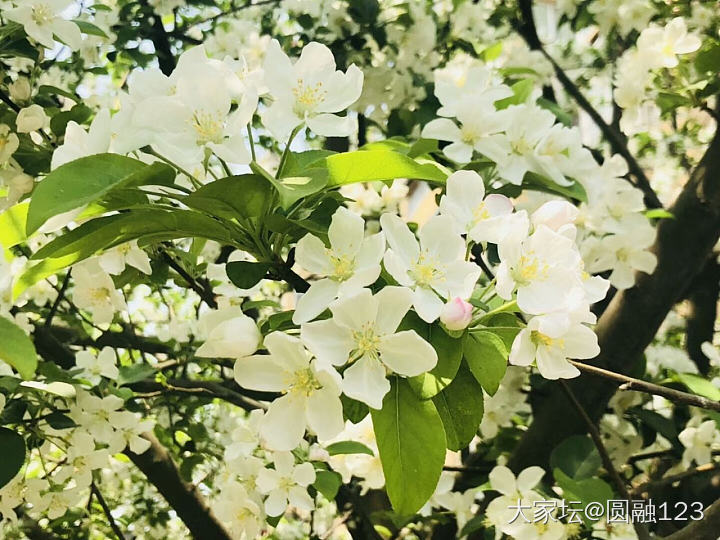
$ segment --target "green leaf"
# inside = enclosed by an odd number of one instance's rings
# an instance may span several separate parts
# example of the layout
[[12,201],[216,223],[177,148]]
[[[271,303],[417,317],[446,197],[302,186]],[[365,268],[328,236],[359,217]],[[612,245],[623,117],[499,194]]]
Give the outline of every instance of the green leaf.
[[62,111],[51,118],[50,123],[50,128],[55,135],[59,137],[64,135],[66,131],[67,125],[71,120],[79,124],[83,124],[92,116],[93,110],[82,104],[77,104],[68,111]]
[[683,384],[693,393],[716,401],[720,401],[720,390],[716,387],[708,380],[699,375],[688,373],[677,373],[673,378]]
[[498,42],[484,49],[481,54],[482,59],[486,62],[491,62],[499,57],[502,51],[502,42]]
[[604,506],[608,500],[612,500],[614,497],[613,489],[605,482],[598,478],[594,478],[574,479],[565,474],[560,468],[554,468],[553,473],[558,485],[563,489],[563,498],[567,501],[579,501],[583,507],[590,503],[595,502],[600,503]]
[[18,473],[24,464],[26,451],[25,443],[23,437],[8,428],[0,427],[0,447],[2,450],[2,460],[0,460],[0,489],[8,484]]
[[348,440],[349,441],[340,441],[329,445],[325,448],[331,456],[345,454],[365,454],[374,456],[374,452],[368,447],[360,442]]
[[591,477],[596,473],[602,464],[601,458],[593,442],[588,436],[582,435],[574,435],[562,441],[552,452],[550,458],[550,462],[551,468],[561,470],[570,477],[578,480]]
[[512,105],[517,105],[525,103],[531,95],[534,85],[534,80],[530,78],[526,78],[518,81],[511,86],[511,88],[513,95],[495,102],[495,105],[498,110],[504,109]]
[[665,417],[654,411],[638,408],[627,411],[637,417],[655,431],[667,439],[672,441],[677,437],[678,433],[673,420]]
[[54,96],[59,95],[67,98],[76,102],[79,102],[81,98],[76,95],[72,93],[57,87],[49,85],[41,85],[38,90],[38,95],[43,95]]
[[22,243],[27,237],[25,232],[27,216],[29,205],[28,201],[16,205],[0,213],[0,246],[6,249]]
[[431,496],[436,488],[445,459],[446,447],[446,439],[441,418],[432,401],[419,399],[404,380],[396,377],[391,380],[391,389],[385,397],[381,410],[370,409],[380,457],[386,481],[386,489],[394,510],[401,516],[410,516],[417,512]]
[[32,340],[27,336],[23,330],[5,317],[0,316],[0,359],[10,365],[20,374],[23,379],[31,379],[35,373],[37,366],[37,354]]
[[414,330],[421,337],[432,345],[438,357],[437,363],[433,369],[428,372],[408,379],[410,386],[422,399],[429,399],[439,393],[451,383],[457,372],[462,358],[464,336],[460,338],[454,338],[448,335],[437,323],[429,324],[422,320],[414,311],[410,311],[403,320],[398,330]]
[[100,251],[137,239],[142,239],[147,242],[169,240],[179,238],[204,238],[230,244],[234,243],[231,232],[215,219],[193,211],[185,210],[168,210],[155,208],[138,210],[98,218],[85,223],[57,238],[43,247],[30,258],[34,260],[46,259],[27,269],[16,283],[13,293],[15,297],[39,280],[54,274],[62,269],[85,259]]
[[695,65],[698,71],[702,73],[712,73],[715,77],[719,71],[720,73],[720,43],[712,42],[698,52],[695,59]]
[[254,174],[225,177],[205,185],[184,199],[183,202],[188,206],[218,217],[230,219],[247,218],[255,218],[261,216],[268,207],[272,189],[270,184],[262,177]]
[[505,344],[501,338],[489,331],[471,332],[464,346],[464,356],[472,373],[485,391],[491,395],[495,394],[506,371],[508,354]]
[[439,149],[438,141],[434,139],[418,139],[410,148],[407,153],[408,157],[415,158],[422,155],[429,154],[433,152],[437,152]]
[[342,484],[342,479],[341,475],[333,471],[319,470],[316,473],[316,479],[312,486],[327,499],[331,501],[334,500],[340,487]]
[[530,190],[562,195],[564,197],[582,202],[587,202],[587,194],[584,188],[580,183],[576,181],[570,186],[562,186],[556,183],[551,179],[539,174],[532,172],[527,172],[523,179],[523,186]]
[[118,386],[123,386],[145,380],[154,376],[157,370],[153,366],[145,364],[134,364],[129,366],[122,366],[118,368],[119,374],[117,381]]
[[226,266],[226,271],[228,278],[232,281],[234,285],[241,289],[249,289],[253,287],[264,278],[271,266],[267,263],[243,261],[228,262]]
[[87,21],[77,19],[72,21],[80,28],[81,32],[88,35],[92,35],[109,39],[109,36],[100,28],[94,24]]
[[364,403],[353,399],[341,394],[340,398],[343,406],[343,414],[345,419],[348,420],[354,424],[356,424],[363,420],[369,414],[369,407]]
[[448,175],[437,163],[429,161],[422,163],[398,152],[383,150],[360,150],[360,151],[337,154],[327,157],[324,162],[329,172],[328,187],[339,186],[359,182],[384,181],[402,178],[425,180],[438,184],[444,184]]
[[48,424],[54,429],[59,430],[68,429],[76,426],[77,424],[68,416],[58,411],[54,411],[48,415],[45,419]]
[[82,158],[60,166],[49,174],[38,184],[33,193],[27,218],[26,230],[29,236],[51,217],[70,211],[97,200],[114,188],[127,184],[138,179],[136,175],[148,170],[151,166],[134,159],[114,154],[99,154]]
[[675,219],[675,215],[665,209],[659,208],[655,208],[649,209],[642,213],[649,219]]
[[567,126],[572,126],[573,122],[572,116],[568,112],[563,109],[556,103],[545,98],[541,97],[536,100],[537,105],[550,111],[554,114],[558,121]]
[[484,409],[484,399],[481,387],[467,367],[462,365],[450,385],[441,392],[432,398],[443,423],[447,442],[447,448],[454,451],[458,451],[466,447],[474,437],[482,420]]
[[287,210],[296,202],[301,199],[320,191],[328,184],[327,170],[319,168],[309,171],[307,176],[287,177],[275,181],[274,184],[280,196],[280,204],[283,209]]
[[283,178],[288,177],[293,177],[304,176],[308,169],[317,168],[318,162],[336,153],[328,150],[309,150],[301,152],[290,152],[283,168]]

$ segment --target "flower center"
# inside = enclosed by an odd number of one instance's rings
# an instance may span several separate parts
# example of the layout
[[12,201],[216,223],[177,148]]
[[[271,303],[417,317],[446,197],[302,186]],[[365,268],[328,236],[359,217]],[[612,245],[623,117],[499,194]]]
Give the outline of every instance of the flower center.
[[460,133],[461,141],[466,144],[470,145],[474,145],[475,141],[479,138],[477,132],[473,129],[467,126],[461,126]]
[[210,143],[218,144],[222,142],[224,133],[224,126],[222,116],[216,113],[214,114],[202,111],[195,111],[192,118],[192,125],[196,133],[198,145],[204,145]]
[[564,348],[564,340],[560,338],[552,338],[538,331],[534,330],[531,333],[531,341],[537,346],[553,347]]
[[437,282],[444,280],[444,272],[439,268],[439,264],[426,252],[421,252],[417,260],[413,263],[409,272],[412,279],[419,285],[424,287],[428,287]]
[[333,274],[329,277],[336,281],[344,281],[352,277],[355,269],[355,262],[354,258],[347,256],[334,254],[330,251],[328,255],[333,267]]
[[380,337],[376,332],[374,324],[370,323],[364,323],[360,330],[356,330],[352,332],[352,337],[355,344],[355,354],[352,356],[359,357],[366,355],[373,357],[377,356],[380,343]]
[[538,279],[542,279],[547,276],[548,266],[546,263],[542,263],[530,253],[526,255],[521,256],[517,264],[511,273],[513,278],[518,285],[527,285],[533,280]]
[[31,7],[33,21],[39,26],[50,23],[54,18],[54,13],[47,4],[37,4]]
[[322,388],[314,373],[309,367],[295,372],[292,377],[292,383],[290,387],[290,391],[309,396],[316,390]]
[[306,85],[302,79],[298,79],[297,84],[292,90],[296,102],[295,105],[295,112],[300,115],[313,110],[316,106],[325,100],[327,93],[322,87],[322,82],[318,82],[313,86]]
[[516,154],[520,155],[524,155],[530,153],[533,149],[532,145],[527,142],[523,136],[517,139],[510,142],[511,150]]
[[472,225],[475,225],[484,220],[488,219],[492,216],[486,206],[485,202],[481,202],[480,204],[473,209],[473,218]]
[[91,289],[90,296],[94,303],[99,304],[109,302],[111,298],[111,293],[107,287],[101,287],[97,288]]

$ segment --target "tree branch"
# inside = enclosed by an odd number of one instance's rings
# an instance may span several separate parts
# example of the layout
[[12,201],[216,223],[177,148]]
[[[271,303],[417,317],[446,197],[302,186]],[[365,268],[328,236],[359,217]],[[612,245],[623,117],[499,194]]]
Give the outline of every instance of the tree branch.
[[[266,406],[254,398],[242,394],[223,385],[223,381],[203,381],[176,379],[168,379],[165,384],[160,383],[153,380],[140,381],[129,385],[132,390],[139,392],[155,393],[161,395],[171,392],[196,394],[201,396],[221,399],[249,411],[256,409],[266,409]],[[276,395],[269,395],[253,392],[257,396],[268,400],[277,397]]]
[[700,396],[647,382],[645,381],[576,361],[570,360],[569,362],[582,371],[611,380],[622,383],[620,390],[634,390],[664,397],[667,399],[676,403],[681,403],[706,409],[720,412],[720,402],[716,401]]
[[[720,236],[720,133],[716,132],[703,157],[670,210],[676,219],[661,220],[658,225],[656,242],[652,249],[659,261],[654,274],[638,273],[634,287],[617,293],[600,318],[596,327],[601,353],[593,362],[594,366],[626,375],[635,368],[644,350],[652,340],[668,312],[700,271]],[[541,465],[547,464],[551,450],[566,437],[583,431],[584,424],[566,416],[567,403],[564,396],[550,395],[534,405],[534,420],[518,445],[510,461],[511,469],[520,470],[534,464]],[[609,399],[617,389],[618,381],[581,378],[568,383],[592,419],[597,419],[604,413]]]
[[147,0],[142,0],[141,3],[147,9],[152,20],[150,34],[150,39],[153,43],[159,66],[162,73],[169,76],[175,68],[176,64],[175,58],[172,52],[168,34],[165,29],[161,18],[153,9],[150,5]]
[[703,375],[707,375],[710,365],[709,360],[701,349],[702,343],[707,341],[712,343],[714,334],[714,328],[717,315],[717,304],[720,293],[720,265],[714,252],[706,262],[702,271],[693,282],[690,287],[687,297],[689,308],[686,330],[687,331],[686,348],[690,357]]
[[201,284],[195,279],[176,261],[166,251],[162,250],[161,252],[163,260],[184,279],[187,283],[201,298],[208,306],[214,309],[217,309],[218,305],[211,287],[207,284]]
[[689,525],[666,537],[664,540],[717,540],[718,534],[720,530],[720,498],[704,510],[704,519],[697,521],[692,521]]
[[720,468],[720,464],[716,462],[711,462],[676,474],[643,483],[635,487],[630,491],[635,495],[640,495],[647,492],[653,488],[674,483],[683,479],[714,471],[717,472]]
[[[620,496],[627,501],[631,501],[631,496],[623,480],[615,468],[609,455],[603,443],[601,435],[597,427],[589,416],[568,385],[564,380],[559,380],[560,384],[567,397],[579,415],[585,423],[588,431],[600,455],[603,465]],[[640,540],[650,540],[649,530],[645,524],[637,522],[633,522],[633,526]]]
[[231,540],[231,535],[217,519],[196,488],[182,480],[171,456],[152,433],[146,433],[142,436],[151,442],[150,448],[142,454],[136,454],[126,448],[125,453],[164,497],[187,527],[194,538],[206,540]]
[[662,204],[651,186],[649,181],[642,168],[629,150],[623,135],[605,121],[599,113],[585,97],[580,90],[564,71],[543,47],[538,37],[532,13],[532,0],[519,0],[521,18],[517,26],[518,31],[531,49],[541,52],[551,64],[558,79],[565,89],[585,112],[589,115],[601,131],[615,153],[620,154],[625,160],[631,173],[635,179],[635,185],[643,192],[646,206],[650,208],[662,208]]
[[94,481],[91,484],[91,496],[94,495],[98,501],[108,521],[111,528],[119,540],[123,540],[125,537],[124,535],[118,526],[104,497],[98,488]]

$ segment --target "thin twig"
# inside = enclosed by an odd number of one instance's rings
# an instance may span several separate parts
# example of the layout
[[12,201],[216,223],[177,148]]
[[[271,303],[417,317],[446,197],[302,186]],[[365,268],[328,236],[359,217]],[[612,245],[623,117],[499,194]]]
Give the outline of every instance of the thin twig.
[[4,91],[0,89],[0,100],[10,107],[13,111],[17,113],[21,110],[19,106],[13,102],[9,95],[7,95]]
[[95,482],[91,483],[91,494],[94,494],[98,501],[102,509],[108,520],[110,526],[113,531],[119,540],[124,540],[124,535],[118,526],[114,518],[111,513],[110,509],[107,503]]
[[651,383],[634,378],[573,360],[569,362],[582,371],[622,383],[620,390],[634,390],[664,397],[676,403],[681,403],[706,409],[720,412],[720,402],[716,401],[700,396]]
[[63,282],[55,300],[51,307],[44,324],[44,325],[48,329],[51,325],[54,317],[58,311],[59,307],[65,296],[67,289],[69,285],[71,274],[71,269],[66,272]]
[[172,268],[178,273],[210,308],[217,309],[218,305],[213,292],[206,287],[197,282],[186,270],[165,251],[163,250],[161,254],[163,258],[168,264]]
[[[574,407],[585,423],[588,431],[600,455],[603,465],[615,487],[622,498],[631,501],[631,496],[626,485],[614,466],[610,457],[602,441],[602,438],[598,429],[576,397],[569,386],[564,380],[559,380],[561,387]],[[632,523],[640,540],[649,540],[650,536],[649,531],[645,525],[641,523]]]
[[544,48],[538,37],[532,11],[532,0],[520,0],[519,5],[522,16],[519,26],[518,31],[531,49],[539,51],[551,63],[558,79],[565,89],[591,118],[601,131],[612,147],[613,151],[621,155],[627,163],[631,173],[636,179],[635,185],[643,192],[646,205],[650,208],[663,208],[662,204],[651,186],[649,181],[642,168],[629,150],[623,136],[612,126],[606,123],[602,117],[567,74]]
[[249,2],[243,5],[237,6],[213,16],[194,22],[183,28],[182,31],[185,32],[195,27],[206,23],[213,22],[218,19],[231,15],[247,8],[262,6],[279,2],[279,0],[263,0],[255,3]]
[[720,470],[720,463],[716,462],[711,462],[676,474],[651,481],[645,482],[631,489],[631,493],[634,495],[639,495],[647,492],[653,488],[674,483],[684,479],[706,473]]

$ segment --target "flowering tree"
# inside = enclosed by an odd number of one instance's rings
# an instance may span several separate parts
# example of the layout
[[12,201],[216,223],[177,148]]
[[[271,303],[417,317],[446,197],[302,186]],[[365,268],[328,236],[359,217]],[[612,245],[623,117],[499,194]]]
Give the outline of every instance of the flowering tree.
[[486,538],[717,539],[719,529],[720,355],[714,345],[720,281],[716,244],[720,236],[719,15],[715,2],[591,1],[257,0],[0,0],[0,530],[3,538]]

